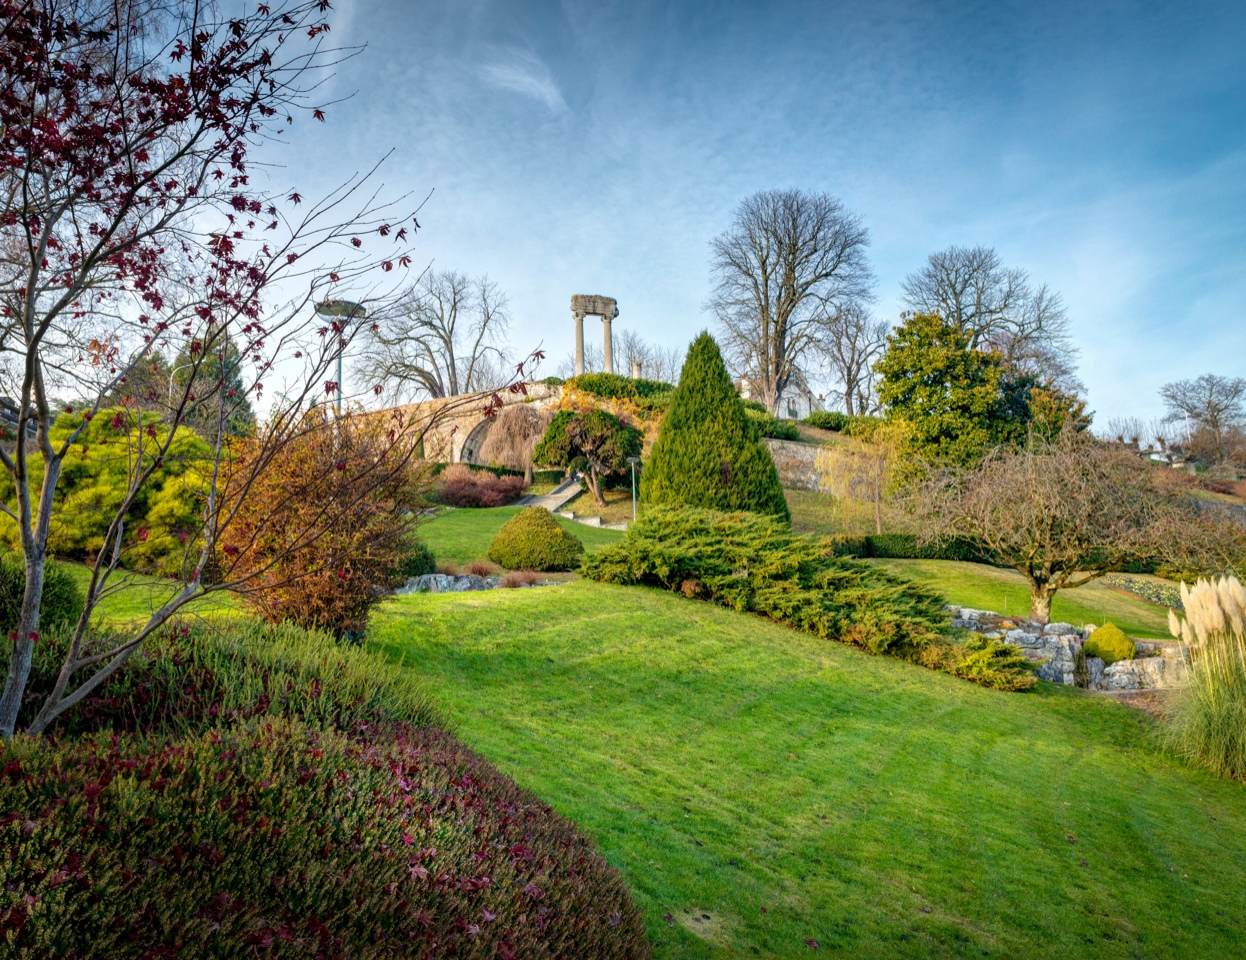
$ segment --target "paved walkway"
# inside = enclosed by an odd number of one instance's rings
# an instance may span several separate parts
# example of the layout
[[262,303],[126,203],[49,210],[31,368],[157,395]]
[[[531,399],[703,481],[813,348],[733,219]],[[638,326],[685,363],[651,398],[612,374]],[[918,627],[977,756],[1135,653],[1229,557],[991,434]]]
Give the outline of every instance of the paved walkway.
[[527,495],[516,502],[516,506],[525,507],[538,506],[544,508],[552,513],[558,510],[581,492],[581,487],[579,479],[573,477],[563,482],[548,494],[540,495]]

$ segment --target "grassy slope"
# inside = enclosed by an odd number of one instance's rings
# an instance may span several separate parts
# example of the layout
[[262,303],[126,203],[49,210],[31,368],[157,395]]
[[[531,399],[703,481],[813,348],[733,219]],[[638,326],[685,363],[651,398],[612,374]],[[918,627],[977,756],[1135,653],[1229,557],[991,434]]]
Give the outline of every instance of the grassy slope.
[[[870,561],[916,580],[928,582],[942,592],[951,603],[1023,616],[1029,610],[1029,588],[1023,577],[1015,571],[979,564],[944,561],[887,559]],[[1053,603],[1051,619],[1078,625],[1088,622],[1100,625],[1109,620],[1131,636],[1170,639],[1165,610],[1123,593],[1097,581],[1074,590],[1059,592]]]
[[[163,578],[131,574],[115,574],[109,581],[110,586],[124,584],[124,588],[106,597],[95,614],[96,618],[124,621],[145,620],[157,609],[174,596],[181,585]],[[234,595],[222,593],[191,602],[185,609],[186,614],[211,615],[235,613],[243,609],[240,600]],[[91,570],[84,565],[75,563],[66,565],[85,591],[91,578]]]
[[[487,559],[488,546],[504,522],[520,510],[515,507],[452,510],[422,525],[419,529],[419,535],[427,540],[435,553],[437,560],[460,564],[479,559]],[[623,532],[595,528],[561,518],[556,518],[561,525],[579,538],[589,552],[621,539]]]
[[1031,695],[999,694],[901,662],[877,658],[755,619],[651,589],[609,587],[581,580],[566,587],[388,600],[376,622],[378,640],[420,674],[457,719],[463,738],[587,829],[626,876],[646,914],[659,957],[792,956],[806,953],[806,938],[851,957],[1239,957],[1246,916],[1246,792],[1158,755],[1147,745],[1148,719],[1114,702],[1043,684]]

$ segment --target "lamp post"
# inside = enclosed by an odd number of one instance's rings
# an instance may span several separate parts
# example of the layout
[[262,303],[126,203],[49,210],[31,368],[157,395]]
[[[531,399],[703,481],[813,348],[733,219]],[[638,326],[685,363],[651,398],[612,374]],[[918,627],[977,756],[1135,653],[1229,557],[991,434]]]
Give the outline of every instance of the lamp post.
[[342,365],[343,337],[346,327],[353,321],[363,319],[366,315],[366,310],[362,305],[346,300],[326,300],[315,305],[316,313],[322,316],[345,318],[338,334],[338,345],[336,365],[337,373],[335,407],[337,416],[341,416],[342,378]]
[[635,474],[636,466],[640,461],[640,457],[627,457],[627,461],[631,464],[632,482],[633,504],[633,524],[637,519],[637,510],[636,487]]

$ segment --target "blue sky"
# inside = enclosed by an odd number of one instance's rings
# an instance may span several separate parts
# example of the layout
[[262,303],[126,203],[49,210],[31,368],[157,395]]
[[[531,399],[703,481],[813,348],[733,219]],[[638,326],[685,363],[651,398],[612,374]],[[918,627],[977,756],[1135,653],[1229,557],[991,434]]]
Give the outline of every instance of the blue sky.
[[1207,372],[1246,374],[1246,4],[1136,3],[719,3],[337,0],[332,38],[368,49],[338,73],[325,93],[354,99],[330,108],[326,125],[301,122],[275,176],[313,195],[393,148],[383,176],[389,191],[435,192],[421,217],[416,260],[494,278],[513,300],[515,348],[545,347],[556,360],[572,347],[571,294],[599,293],[619,300],[620,320],[659,344],[684,344],[707,324],[708,241],[725,228],[739,199],[761,188],[796,187],[836,194],[870,227],[881,317],[899,316],[899,282],[931,252],[953,244],[988,245],[1064,295],[1083,355],[1081,371],[1100,424],[1115,415],[1162,413],[1155,391],[1166,381]]

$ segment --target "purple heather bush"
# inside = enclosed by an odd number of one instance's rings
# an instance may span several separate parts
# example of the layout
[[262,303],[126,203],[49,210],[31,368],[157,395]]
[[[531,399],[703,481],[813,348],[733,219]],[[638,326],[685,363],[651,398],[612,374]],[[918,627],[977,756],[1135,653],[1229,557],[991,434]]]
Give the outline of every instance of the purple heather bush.
[[427,703],[383,662],[314,634],[241,627],[173,633],[130,669],[114,691],[90,704],[94,733],[63,728],[47,739],[16,736],[0,755],[0,955],[17,958],[292,957],[649,958],[641,916],[620,877],[571,823],[438,728],[423,724],[430,716]]

